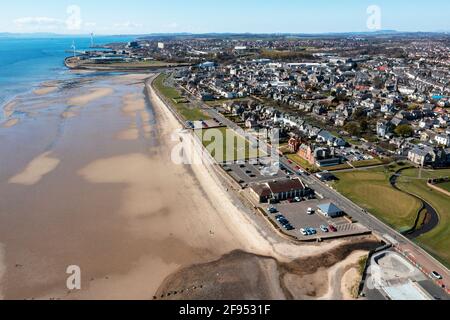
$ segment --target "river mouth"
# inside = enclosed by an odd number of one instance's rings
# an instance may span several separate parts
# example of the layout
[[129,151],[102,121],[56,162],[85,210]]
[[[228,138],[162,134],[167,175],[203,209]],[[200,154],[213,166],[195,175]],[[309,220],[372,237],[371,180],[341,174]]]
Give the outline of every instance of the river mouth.
[[[413,194],[407,192],[398,187],[397,184],[398,179],[401,177],[401,173],[405,170],[411,168],[402,168],[390,177],[390,182],[391,186],[397,190],[402,192],[413,197],[421,202],[422,206],[418,212],[415,221],[414,226],[409,230],[403,232],[403,235],[407,237],[408,239],[413,240],[431,231],[437,227],[439,223],[439,216],[436,210],[427,202],[421,198]],[[426,213],[423,215],[422,215],[424,211]]]

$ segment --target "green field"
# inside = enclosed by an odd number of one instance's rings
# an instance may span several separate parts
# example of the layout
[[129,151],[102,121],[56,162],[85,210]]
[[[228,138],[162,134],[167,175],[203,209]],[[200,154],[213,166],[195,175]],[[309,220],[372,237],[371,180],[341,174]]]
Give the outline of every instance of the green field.
[[[218,162],[243,160],[266,156],[267,154],[261,150],[257,150],[257,146],[251,146],[247,140],[232,130],[224,127],[219,128],[214,128],[203,130],[196,130],[196,134],[202,141],[203,145]],[[217,141],[217,147],[215,144]]]
[[312,165],[308,162],[296,154],[286,154],[285,156],[290,160],[292,161],[304,169],[312,173],[314,172],[318,172],[318,170],[316,166]]
[[335,182],[334,186],[338,191],[388,224],[401,231],[407,230],[413,227],[418,212],[421,207],[421,203],[415,198],[395,189],[390,184],[389,179],[399,167],[395,166],[385,167],[371,169],[339,173],[335,173],[339,181]]
[[444,182],[446,183],[441,183],[437,185],[438,187],[447,191],[450,192],[450,182]]
[[368,160],[364,160],[353,162],[352,165],[357,168],[365,167],[370,166],[374,166],[383,164],[384,162],[380,159],[375,158],[375,159]]
[[440,224],[432,231],[416,239],[419,244],[449,267],[450,265],[450,197],[442,193],[427,186],[427,180],[430,178],[450,177],[450,169],[430,171],[422,170],[420,174],[418,169],[409,169],[402,172],[402,176],[399,180],[398,185],[401,189],[418,196],[422,198],[432,205],[439,214]]
[[164,83],[168,76],[165,74],[160,74],[153,82],[154,87],[164,96],[165,96],[172,106],[186,121],[192,121],[207,120],[211,118],[201,110],[189,104],[185,103],[176,103],[175,101],[184,99],[176,89],[172,87],[166,86]]

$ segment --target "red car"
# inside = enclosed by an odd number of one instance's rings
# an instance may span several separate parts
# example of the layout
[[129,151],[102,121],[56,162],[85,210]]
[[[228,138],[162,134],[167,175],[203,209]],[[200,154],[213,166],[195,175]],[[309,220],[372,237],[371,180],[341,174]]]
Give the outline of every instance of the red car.
[[329,225],[328,229],[332,232],[337,232],[336,226],[335,228],[333,225]]
[[292,160],[288,160],[288,163],[291,164],[294,162]]

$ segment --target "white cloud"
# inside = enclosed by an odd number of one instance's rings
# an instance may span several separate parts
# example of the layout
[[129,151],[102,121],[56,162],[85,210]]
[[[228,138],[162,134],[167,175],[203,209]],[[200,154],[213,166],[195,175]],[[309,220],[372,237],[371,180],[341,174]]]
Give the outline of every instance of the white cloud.
[[97,26],[97,23],[93,22],[87,22],[83,25],[87,28],[93,28]]
[[121,29],[119,28],[128,29],[133,29],[140,28],[144,25],[141,24],[133,23],[129,21],[125,22],[119,23],[114,24],[114,28]]
[[12,20],[17,27],[35,30],[44,29],[46,30],[51,29],[64,28],[64,27],[68,30],[81,30],[82,26],[81,10],[79,6],[73,5],[67,7],[66,11],[67,15],[67,19],[60,19],[48,17],[22,17]]
[[174,22],[171,23],[166,26],[171,29],[177,29],[179,27],[178,23]]
[[14,24],[19,27],[21,28],[25,27],[40,28],[55,28],[63,26],[66,23],[62,20],[53,18],[45,17],[21,17],[23,18],[18,18],[14,20]]
[[68,30],[80,30],[82,25],[81,10],[80,6],[75,5],[71,5],[67,7],[66,12],[69,15],[66,21],[66,26]]

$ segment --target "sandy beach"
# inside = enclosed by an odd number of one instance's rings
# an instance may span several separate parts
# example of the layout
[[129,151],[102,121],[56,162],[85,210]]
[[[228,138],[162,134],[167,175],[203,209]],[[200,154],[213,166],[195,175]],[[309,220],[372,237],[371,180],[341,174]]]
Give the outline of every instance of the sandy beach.
[[[377,244],[371,237],[314,244],[299,245],[282,238],[260,217],[244,206],[236,195],[227,191],[212,169],[206,165],[179,166],[171,161],[172,148],[176,143],[171,136],[181,125],[154,93],[146,79],[152,75],[131,75],[92,78],[88,84],[54,92],[46,105],[39,97],[21,100],[14,105],[15,110],[26,112],[32,109],[34,116],[24,118],[12,128],[0,128],[0,141],[2,169],[0,173],[0,197],[5,200],[0,205],[0,298],[11,299],[113,299],[228,298],[261,298],[276,299],[331,298],[328,281],[312,284],[312,290],[297,289],[317,272],[328,273],[337,263],[341,269],[353,264],[355,259],[349,258],[354,251],[367,250]],[[82,269],[82,290],[69,291],[66,287],[66,267],[77,264]],[[336,282],[341,283],[342,275],[337,274]],[[197,290],[183,291],[193,286]],[[146,93],[151,103],[146,104]]]

